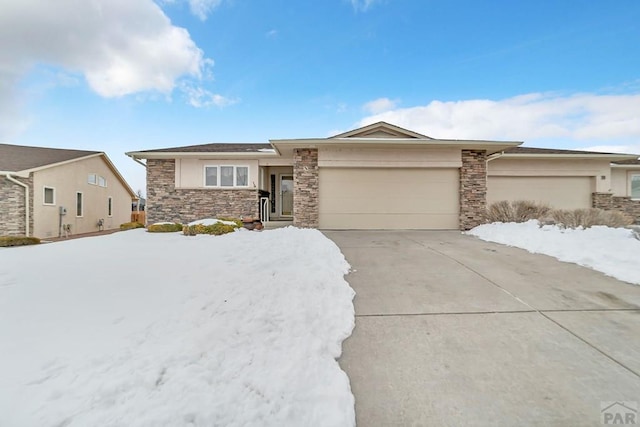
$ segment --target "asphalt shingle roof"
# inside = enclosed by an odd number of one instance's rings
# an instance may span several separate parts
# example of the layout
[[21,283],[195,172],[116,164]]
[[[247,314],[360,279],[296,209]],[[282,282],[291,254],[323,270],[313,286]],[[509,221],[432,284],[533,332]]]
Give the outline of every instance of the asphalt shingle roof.
[[209,144],[206,144],[187,146],[168,148],[147,150],[140,151],[145,153],[164,152],[215,152],[219,153],[230,152],[260,152],[260,150],[273,149],[273,145],[266,143],[259,144],[251,143],[213,143]]
[[6,144],[0,143],[0,171],[16,172],[75,159],[95,154],[102,153],[98,151],[92,151],[35,147]]

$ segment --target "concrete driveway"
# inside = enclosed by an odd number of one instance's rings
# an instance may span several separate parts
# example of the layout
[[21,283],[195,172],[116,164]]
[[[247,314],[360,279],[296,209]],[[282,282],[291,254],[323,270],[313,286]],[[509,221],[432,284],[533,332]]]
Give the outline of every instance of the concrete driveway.
[[325,235],[338,244],[354,271],[346,277],[355,291],[356,326],[353,335],[344,342],[340,365],[348,373],[356,402],[357,426],[417,426],[450,425],[513,426],[518,425],[573,426],[600,425],[604,415],[600,410],[608,402],[625,402],[626,408],[616,404],[605,413],[634,414],[632,409],[640,409],[640,287],[621,282],[591,270],[525,251],[482,241],[456,232],[326,231]]

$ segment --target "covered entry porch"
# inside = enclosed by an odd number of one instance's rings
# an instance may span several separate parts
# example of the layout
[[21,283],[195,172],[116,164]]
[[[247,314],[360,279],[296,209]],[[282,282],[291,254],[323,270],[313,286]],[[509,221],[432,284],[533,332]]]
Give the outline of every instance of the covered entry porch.
[[261,220],[266,223],[271,222],[282,222],[284,223],[293,221],[294,192],[294,178],[292,166],[281,166],[273,165],[271,166],[260,166],[261,189],[260,196],[260,212]]

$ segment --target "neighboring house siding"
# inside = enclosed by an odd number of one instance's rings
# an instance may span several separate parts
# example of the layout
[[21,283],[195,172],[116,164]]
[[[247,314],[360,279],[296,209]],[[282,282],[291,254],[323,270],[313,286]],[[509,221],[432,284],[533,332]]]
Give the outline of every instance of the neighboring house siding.
[[[34,220],[35,224],[34,235],[41,238],[56,237],[60,234],[60,206],[67,208],[67,214],[62,217],[62,224],[71,224],[71,234],[79,234],[98,231],[98,220],[104,220],[103,229],[117,229],[122,223],[131,221],[131,195],[100,155],[86,159],[80,160],[34,172]],[[43,190],[45,186],[55,188],[55,204],[46,206],[43,201]],[[95,174],[106,179],[106,186],[95,185],[87,183],[89,174]],[[83,204],[82,209],[82,216],[76,216],[76,196],[78,192],[82,193]],[[108,200],[111,196],[112,202],[112,215],[108,216]]]
[[[0,235],[25,235],[25,188],[8,180],[5,176],[0,176]],[[28,178],[19,178],[12,175],[14,179],[29,185],[30,201],[30,234],[33,235],[33,174]]]
[[486,151],[482,150],[462,150],[461,154],[462,164],[460,171],[460,229],[464,230],[468,230],[484,223],[486,218],[487,172]]
[[246,216],[259,217],[259,198],[257,189],[226,189],[218,188],[186,189],[176,188],[175,184],[176,174],[174,159],[147,159],[147,224],[168,221],[186,223],[198,219],[210,217],[237,217]]
[[318,228],[319,223],[319,211],[318,207],[319,195],[318,149],[304,149],[294,149],[294,165],[293,169],[294,181],[294,225],[300,227]]

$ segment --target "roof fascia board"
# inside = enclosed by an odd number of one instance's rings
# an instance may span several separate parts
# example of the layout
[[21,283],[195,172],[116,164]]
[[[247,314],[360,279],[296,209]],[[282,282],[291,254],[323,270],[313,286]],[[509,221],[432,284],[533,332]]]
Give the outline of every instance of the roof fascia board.
[[622,169],[631,169],[635,170],[636,169],[640,169],[640,164],[618,164],[612,163],[610,166],[617,169],[619,168]]
[[22,178],[28,178],[29,176],[29,172],[19,171],[0,171],[0,175],[6,175],[8,174]]

